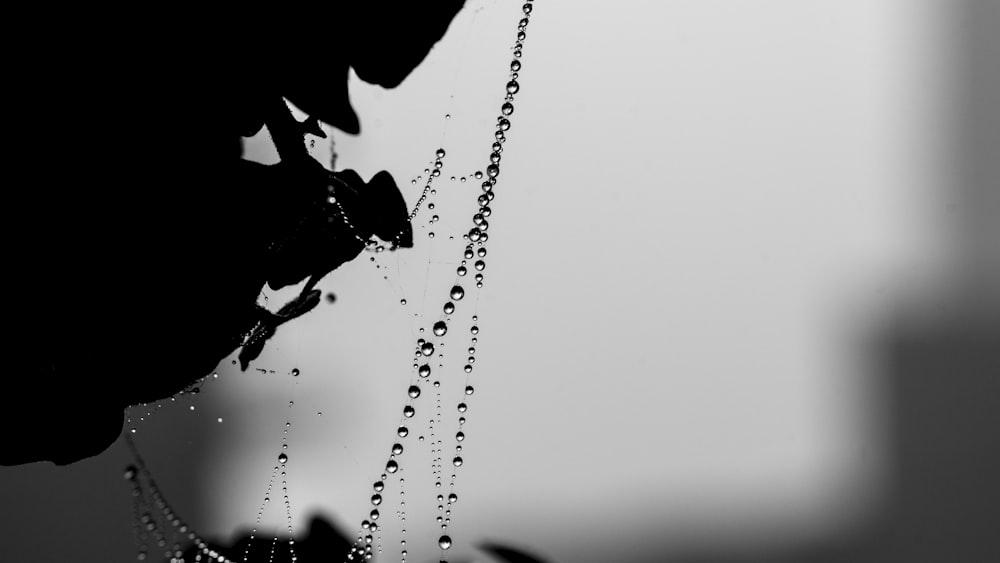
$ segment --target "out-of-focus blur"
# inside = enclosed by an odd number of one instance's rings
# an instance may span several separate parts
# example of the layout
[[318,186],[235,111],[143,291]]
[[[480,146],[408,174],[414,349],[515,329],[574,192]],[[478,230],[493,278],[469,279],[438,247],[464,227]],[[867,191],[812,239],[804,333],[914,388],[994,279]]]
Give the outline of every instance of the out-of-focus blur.
[[[474,306],[481,327],[451,527],[453,561],[491,560],[475,547],[485,540],[514,545],[554,562],[985,561],[1000,557],[990,526],[1000,519],[1000,293],[1000,94],[999,4],[988,0],[849,0],[838,2],[621,2],[538,0],[527,32],[518,94],[490,220],[486,281]],[[446,300],[480,184],[469,176],[487,165],[520,10],[518,2],[470,1],[424,64],[395,91],[352,82],[351,99],[361,121],[361,137],[332,134],[338,167],[357,169],[364,178],[388,168],[414,203],[437,147],[448,152],[436,194],[438,222],[414,224],[416,249],[346,265],[322,282],[337,300],[282,328],[248,373],[224,364],[198,398],[165,405],[142,425],[135,437],[166,496],[203,535],[224,539],[253,525],[289,419],[287,470],[293,521],[298,528],[320,512],[351,535],[370,509],[371,487],[394,440],[411,373],[412,345]],[[105,455],[68,468],[0,468],[4,547],[24,561],[132,559],[128,490],[119,475],[129,456],[121,444]],[[398,489],[385,494],[381,559],[394,560],[406,538],[409,562],[438,558],[432,455],[415,438],[431,430],[414,421],[405,456],[406,537],[399,534]],[[450,459],[461,387],[460,363],[442,375],[444,455]],[[247,142],[248,155],[266,162],[276,158],[265,134]],[[460,334],[444,348],[452,365],[464,356],[468,338]],[[262,526],[284,528],[282,505],[271,503]],[[310,150],[325,163],[332,147],[326,140]],[[424,396],[416,421],[433,409],[434,396]]]

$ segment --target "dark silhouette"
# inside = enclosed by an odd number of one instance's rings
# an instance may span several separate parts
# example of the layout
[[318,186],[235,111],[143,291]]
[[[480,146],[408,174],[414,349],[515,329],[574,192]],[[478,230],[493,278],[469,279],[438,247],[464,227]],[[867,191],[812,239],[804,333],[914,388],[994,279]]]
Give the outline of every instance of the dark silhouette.
[[[404,202],[390,174],[382,172],[366,183],[354,171],[329,172],[307,155],[303,135],[321,133],[317,119],[351,134],[361,130],[347,95],[348,67],[365,81],[394,88],[420,63],[462,6],[462,0],[441,0],[431,3],[329,2],[304,14],[269,7],[246,19],[167,10],[106,14],[95,8],[16,14],[24,34],[39,44],[25,44],[7,68],[5,125],[14,144],[8,156],[4,267],[12,329],[7,339],[8,382],[0,405],[6,436],[0,465],[46,460],[64,465],[102,452],[120,435],[125,406],[168,398],[211,372],[220,360],[242,345],[241,362],[250,363],[279,325],[306,312],[319,301],[313,287],[325,274],[358,255],[373,234],[395,248],[413,244]],[[241,137],[255,134],[266,124],[282,161],[269,167],[241,159]],[[264,282],[275,289],[310,279],[300,297],[274,315],[255,304]],[[282,98],[312,116],[304,123],[296,122]]]

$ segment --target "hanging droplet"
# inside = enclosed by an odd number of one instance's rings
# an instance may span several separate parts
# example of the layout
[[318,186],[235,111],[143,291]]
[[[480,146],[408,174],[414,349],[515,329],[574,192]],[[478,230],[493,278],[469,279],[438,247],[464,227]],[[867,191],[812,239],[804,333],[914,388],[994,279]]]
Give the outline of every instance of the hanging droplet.
[[513,104],[509,102],[505,102],[501,107],[501,111],[505,116],[509,116],[513,113],[514,109]]
[[433,331],[435,335],[440,337],[445,335],[447,331],[447,324],[443,321],[437,321],[433,326]]
[[279,463],[283,464],[287,463],[288,459],[288,457],[285,453],[281,453],[280,455],[279,453],[278,459]]
[[519,85],[516,80],[512,80],[507,83],[506,87],[506,91],[510,94],[516,94],[519,89]]
[[427,364],[423,364],[418,369],[418,376],[425,378],[429,376],[431,372],[431,367]]
[[420,389],[419,387],[415,385],[411,385],[408,390],[408,395],[412,398],[418,398],[420,395]]
[[457,301],[462,299],[465,294],[464,289],[460,286],[457,285],[452,287],[450,294],[451,298]]
[[452,542],[451,538],[447,535],[442,535],[439,539],[438,543],[440,548],[444,550],[448,549],[452,546]]

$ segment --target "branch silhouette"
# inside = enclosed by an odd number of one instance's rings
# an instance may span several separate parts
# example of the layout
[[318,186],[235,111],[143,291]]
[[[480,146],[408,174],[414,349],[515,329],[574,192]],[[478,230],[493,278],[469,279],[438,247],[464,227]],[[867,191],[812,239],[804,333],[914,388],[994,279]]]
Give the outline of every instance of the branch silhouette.
[[[7,130],[16,141],[7,158],[8,198],[4,229],[8,315],[13,323],[7,341],[8,383],[0,407],[7,436],[0,458],[2,466],[45,460],[65,465],[102,452],[120,436],[126,406],[166,399],[209,373],[240,346],[243,366],[255,359],[277,327],[311,310],[319,300],[314,285],[329,272],[358,255],[372,234],[400,248],[413,245],[405,203],[391,175],[382,171],[367,182],[353,171],[329,172],[307,154],[304,135],[321,133],[318,120],[352,134],[361,132],[346,89],[349,67],[364,81],[392,88],[422,61],[462,6],[462,0],[440,0],[430,3],[328,2],[306,14],[269,7],[250,17],[215,20],[185,12],[134,12],[117,18],[94,9],[20,14],[28,33],[46,45],[11,61],[5,100]],[[281,161],[269,166],[243,160],[241,139],[268,127]],[[275,289],[309,280],[303,293],[275,314],[255,303],[264,283]],[[284,99],[311,116],[302,124],[293,119]]]

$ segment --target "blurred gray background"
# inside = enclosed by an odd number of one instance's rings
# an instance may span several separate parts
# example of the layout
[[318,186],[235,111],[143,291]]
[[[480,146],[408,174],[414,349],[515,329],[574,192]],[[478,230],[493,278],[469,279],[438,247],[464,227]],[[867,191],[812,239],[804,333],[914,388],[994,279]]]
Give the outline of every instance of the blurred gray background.
[[[556,562],[643,561],[987,561],[1000,559],[1000,541],[990,534],[1000,518],[1000,383],[1000,166],[998,5],[992,1],[909,0],[612,2],[539,0],[528,28],[518,95],[490,224],[485,288],[475,297],[481,330],[453,523],[451,560],[489,559],[474,549],[483,539],[512,544]],[[520,2],[471,0],[424,64],[396,90],[387,91],[352,80],[351,95],[363,132],[354,139],[333,131],[338,167],[392,172],[412,204],[422,184],[411,185],[441,146],[448,152],[436,195],[440,223],[415,223],[417,248],[379,257],[377,270],[366,254],[323,280],[337,300],[282,328],[256,366],[275,373],[239,372],[225,362],[197,399],[167,404],[139,427],[136,440],[168,500],[204,535],[223,540],[253,524],[289,416],[289,485],[295,525],[320,512],[351,534],[369,509],[370,485],[385,461],[409,383],[413,341],[438,316],[464,245],[446,238],[466,231],[480,182],[453,180],[485,168],[520,11]],[[0,469],[1,544],[10,561],[133,561],[129,492],[120,475],[130,456],[121,442],[104,455],[63,469],[45,465]],[[406,469],[409,561],[436,558],[432,477],[419,456]],[[452,434],[463,375],[455,364],[444,378],[445,435]],[[246,143],[249,155],[266,163],[276,159],[265,134]],[[397,558],[398,524],[385,518],[385,561]],[[468,339],[462,333],[446,343],[450,362],[461,362]],[[285,515],[272,505],[264,525],[281,526]],[[330,143],[317,142],[311,152],[327,163]],[[267,294],[271,307],[293,293]]]

